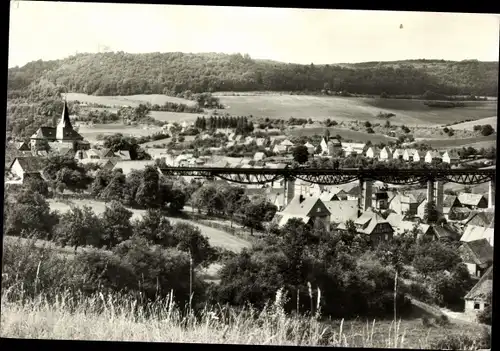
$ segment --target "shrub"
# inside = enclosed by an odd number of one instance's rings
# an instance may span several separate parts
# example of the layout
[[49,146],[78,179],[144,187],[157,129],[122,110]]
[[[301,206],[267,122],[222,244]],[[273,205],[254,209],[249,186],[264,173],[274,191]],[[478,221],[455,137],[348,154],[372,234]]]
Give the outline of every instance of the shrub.
[[483,125],[481,128],[481,133],[483,136],[487,136],[492,134],[493,132],[494,134],[494,130],[491,125],[487,124],[488,125]]

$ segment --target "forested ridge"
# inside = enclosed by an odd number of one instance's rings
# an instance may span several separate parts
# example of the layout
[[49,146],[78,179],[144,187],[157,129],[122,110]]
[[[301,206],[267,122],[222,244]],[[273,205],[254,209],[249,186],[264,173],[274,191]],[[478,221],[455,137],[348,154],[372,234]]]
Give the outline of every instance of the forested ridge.
[[356,94],[420,95],[428,91],[446,95],[479,95],[496,96],[498,92],[498,62],[426,60],[418,60],[329,65],[302,65],[252,59],[249,55],[208,53],[203,54],[165,53],[132,54],[120,52],[94,54],[79,54],[60,60],[31,62],[22,67],[10,68],[8,72],[9,93],[18,96],[31,84],[42,79],[56,85],[64,87],[66,91],[100,95],[162,94],[176,95],[186,91],[194,93],[222,91],[282,91],[312,93],[347,91]]

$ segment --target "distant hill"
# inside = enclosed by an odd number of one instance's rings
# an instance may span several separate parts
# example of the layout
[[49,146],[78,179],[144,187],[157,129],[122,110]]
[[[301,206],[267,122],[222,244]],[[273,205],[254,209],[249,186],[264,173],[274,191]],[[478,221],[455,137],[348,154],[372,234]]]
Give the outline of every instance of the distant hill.
[[283,91],[298,92],[345,91],[358,94],[420,95],[427,91],[448,95],[479,95],[496,96],[498,92],[498,62],[482,62],[471,60],[457,62],[437,60],[415,60],[391,62],[371,62],[352,64],[324,65],[304,65],[283,63],[266,60],[254,60],[247,55],[210,53],[202,54],[168,53],[130,54],[116,51],[116,53],[79,54],[60,60],[31,62],[22,67],[10,68],[8,72],[9,92],[19,92],[25,90],[32,83],[40,80],[63,86],[70,92],[105,95],[164,94],[175,95],[189,90],[193,93],[212,91]]

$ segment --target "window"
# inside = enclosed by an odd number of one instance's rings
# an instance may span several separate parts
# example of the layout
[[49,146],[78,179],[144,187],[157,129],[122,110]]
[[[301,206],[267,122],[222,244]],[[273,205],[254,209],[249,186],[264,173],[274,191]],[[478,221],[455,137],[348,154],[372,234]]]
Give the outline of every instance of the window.
[[321,212],[321,208],[318,207],[317,210],[318,213]]
[[387,241],[389,236],[387,235],[389,234],[385,234],[385,240]]
[[474,309],[477,309],[475,310],[480,309],[480,304],[478,303],[474,303]]

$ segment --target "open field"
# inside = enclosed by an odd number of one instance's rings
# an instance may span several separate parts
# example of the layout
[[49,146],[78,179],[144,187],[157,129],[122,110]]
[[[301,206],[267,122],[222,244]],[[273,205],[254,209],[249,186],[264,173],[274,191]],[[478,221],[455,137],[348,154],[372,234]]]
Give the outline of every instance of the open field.
[[376,117],[379,112],[394,113],[395,117],[390,118],[391,124],[422,125],[437,125],[451,123],[468,119],[478,119],[492,116],[496,114],[496,102],[466,102],[466,107],[445,109],[425,106],[421,100],[386,99],[312,96],[280,94],[260,94],[235,96],[217,95],[226,107],[225,111],[233,115],[249,115],[274,118],[312,118],[318,120],[333,119],[338,121],[345,120],[356,120],[363,121],[382,122],[386,120]]
[[[361,142],[365,142],[370,141],[374,143],[393,141],[398,140],[395,138],[379,134],[369,134],[365,132],[358,131],[354,131],[349,129],[330,127],[329,130],[332,137],[336,136],[338,134],[345,139],[350,139]],[[294,136],[308,136],[317,134],[318,135],[324,135],[325,127],[319,127],[303,128],[299,127],[290,131],[290,134]]]
[[[104,309],[100,309],[96,306],[100,303],[99,295],[78,298],[70,308],[68,296],[61,295],[54,303],[49,302],[40,295],[32,300],[18,301],[8,301],[7,296],[1,296],[1,336],[15,338],[127,341],[244,344],[303,345],[315,346],[320,345],[352,347],[403,348],[432,348],[434,342],[448,335],[466,335],[480,339],[483,332],[490,329],[486,327],[458,321],[454,321],[448,325],[424,327],[420,319],[402,320],[397,323],[397,327],[390,321],[361,320],[320,322],[314,318],[289,316],[281,314],[276,315],[277,310],[270,308],[253,319],[236,310],[225,307],[208,307],[200,313],[200,319],[189,318],[187,324],[183,326],[183,318],[180,307],[160,301],[147,306],[150,314],[143,313],[141,308],[134,311],[134,300],[110,296]],[[459,349],[477,349],[470,346],[463,347]]]
[[497,128],[497,116],[492,117],[484,118],[478,120],[467,122],[462,123],[451,126],[454,129],[468,129],[473,130],[474,125],[483,125],[490,124],[496,132]]
[[[185,121],[186,122],[193,122],[200,116],[204,115],[203,113],[184,113],[178,112],[158,111],[151,111],[150,114],[151,117],[163,122],[177,122],[181,123]],[[205,118],[210,117],[205,115]]]
[[[208,238],[211,245],[225,248],[232,251],[237,252],[241,251],[243,248],[252,246],[249,242],[241,238],[233,236],[223,231],[187,220],[177,218],[169,217],[170,223],[183,222],[191,224],[199,228],[204,236]],[[69,202],[76,206],[90,206],[96,214],[100,214],[104,212],[106,207],[103,201],[73,199]],[[55,210],[62,212],[68,211],[71,207],[66,203],[50,199],[48,199],[52,211]],[[132,219],[140,219],[146,212],[145,210],[129,209],[133,214]]]
[[91,142],[96,142],[99,134],[104,135],[102,136],[112,135],[116,133],[121,133],[124,135],[137,137],[146,136],[161,132],[161,128],[154,126],[130,126],[119,123],[115,123],[111,124],[96,124],[92,126],[80,125],[78,132],[86,139]]
[[72,101],[79,100],[77,101],[88,103],[96,103],[111,106],[121,106],[125,105],[135,107],[142,103],[147,103],[163,105],[167,102],[189,105],[195,105],[197,102],[189,100],[158,94],[145,94],[141,95],[119,96],[97,96],[80,93],[67,93],[66,96],[67,100]]

